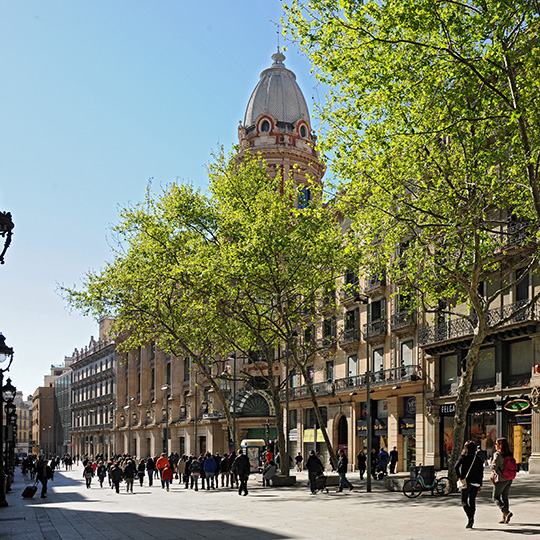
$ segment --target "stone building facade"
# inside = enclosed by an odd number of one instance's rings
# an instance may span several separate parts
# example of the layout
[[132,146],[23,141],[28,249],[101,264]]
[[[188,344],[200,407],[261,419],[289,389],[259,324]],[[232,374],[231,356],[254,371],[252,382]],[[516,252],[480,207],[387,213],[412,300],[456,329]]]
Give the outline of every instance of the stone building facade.
[[71,389],[71,434],[73,454],[94,456],[98,454],[113,455],[115,451],[114,412],[116,408],[116,372],[117,368],[116,343],[109,335],[112,322],[111,318],[102,318],[99,323],[99,336],[98,341],[91,337],[89,345],[80,351],[76,349],[73,354]]

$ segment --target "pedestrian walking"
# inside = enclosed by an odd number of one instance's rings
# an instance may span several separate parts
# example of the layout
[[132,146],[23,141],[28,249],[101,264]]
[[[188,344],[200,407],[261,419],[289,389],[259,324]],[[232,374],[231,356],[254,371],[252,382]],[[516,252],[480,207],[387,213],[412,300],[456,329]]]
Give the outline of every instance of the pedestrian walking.
[[465,443],[463,450],[454,467],[458,480],[464,483],[461,492],[461,504],[468,518],[466,528],[470,529],[473,528],[476,508],[476,498],[481,489],[483,477],[483,463],[476,452],[476,443],[469,441]]
[[502,512],[502,519],[498,522],[508,524],[513,515],[509,507],[509,493],[510,487],[517,473],[517,464],[509,447],[508,441],[504,438],[498,438],[495,443],[496,451],[492,458],[490,466],[492,470],[493,494],[493,500]]
[[178,460],[177,467],[177,473],[179,481],[179,485],[185,482],[185,478],[186,464],[185,455],[184,455]]
[[315,454],[314,450],[311,450],[308,458],[306,462],[306,468],[308,472],[308,477],[310,490],[312,495],[315,495],[317,491],[316,486],[316,480],[319,475],[323,473],[324,467],[321,461]]
[[47,494],[48,480],[54,480],[54,476],[52,468],[48,464],[47,460],[40,459],[36,465],[36,478],[42,485],[41,494],[41,498],[46,498]]
[[162,471],[161,475],[162,481],[165,485],[166,491],[169,492],[170,486],[172,482],[173,478],[173,469],[171,465],[169,463]]
[[[157,461],[156,464],[156,468],[159,473],[161,480],[162,478],[162,473],[164,469],[168,466],[170,466],[170,463],[165,453],[162,453],[160,457]],[[162,489],[166,488],[165,487],[165,484],[162,479]]]
[[153,480],[155,469],[156,471],[155,463],[154,459],[151,456],[147,458],[146,463],[146,467],[147,473],[148,475],[149,485],[151,488],[153,484]]
[[399,457],[398,453],[397,448],[395,445],[392,450],[391,450],[389,454],[390,460],[390,474],[395,474],[395,471],[396,467]]
[[241,495],[247,496],[248,492],[247,486],[247,482],[249,478],[250,470],[251,469],[249,459],[240,449],[232,467],[232,471],[238,476],[240,483],[238,491],[238,494]]
[[137,475],[140,483],[140,487],[143,487],[144,478],[146,474],[146,465],[144,459],[140,459],[139,463],[137,467]]
[[190,465],[190,475],[191,483],[190,488],[198,492],[198,480],[201,474],[202,467],[199,458],[194,458]]
[[125,480],[126,484],[126,492],[133,493],[133,487],[134,481],[137,471],[133,460],[129,459],[124,467],[123,472],[123,476]]
[[359,471],[360,479],[361,480],[363,480],[364,475],[366,471],[367,461],[367,457],[363,450],[361,450],[357,457],[357,466]]
[[351,492],[353,490],[353,486],[350,482],[346,477],[347,470],[348,466],[348,459],[343,449],[338,451],[339,460],[338,460],[337,471],[339,475],[339,484],[337,492],[342,492],[344,487],[348,487]]
[[107,469],[103,461],[100,461],[96,470],[96,472],[100,486],[102,489],[104,480],[107,475]]
[[92,478],[94,477],[94,470],[91,461],[87,461],[87,463],[83,470],[83,478],[85,478],[87,490],[91,487]]
[[217,464],[213,455],[209,452],[204,463],[204,469],[206,480],[206,489],[211,489],[209,488],[215,489],[214,479],[217,467]]
[[114,462],[110,470],[110,477],[111,481],[116,493],[120,493],[120,483],[123,477],[123,473],[118,463],[119,462]]
[[302,452],[298,452],[297,456],[295,457],[295,461],[297,472],[301,472],[302,471],[302,467],[303,457],[301,453]]

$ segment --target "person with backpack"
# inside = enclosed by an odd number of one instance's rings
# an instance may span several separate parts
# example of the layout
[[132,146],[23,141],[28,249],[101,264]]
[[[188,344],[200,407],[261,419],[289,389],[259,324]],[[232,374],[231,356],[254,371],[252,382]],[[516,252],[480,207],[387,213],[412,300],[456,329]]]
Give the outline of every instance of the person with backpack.
[[461,489],[461,504],[468,518],[467,529],[472,529],[474,524],[474,519],[476,508],[476,498],[481,489],[483,477],[483,462],[477,453],[476,444],[471,441],[467,441],[464,446],[463,450],[454,467],[458,480],[462,480],[464,485]]
[[502,519],[498,522],[508,524],[513,515],[509,508],[509,491],[513,480],[516,476],[518,468],[516,461],[509,447],[508,441],[504,438],[498,438],[495,443],[496,451],[493,456],[490,467],[493,471],[491,479],[493,484],[493,500],[502,511]]

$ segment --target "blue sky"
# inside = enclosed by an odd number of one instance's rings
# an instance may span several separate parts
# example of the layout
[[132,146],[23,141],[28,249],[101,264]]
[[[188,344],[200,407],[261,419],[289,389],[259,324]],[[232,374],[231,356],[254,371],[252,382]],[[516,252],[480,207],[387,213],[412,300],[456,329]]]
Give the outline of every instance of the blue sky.
[[[277,28],[282,4],[279,0],[119,1],[0,1],[0,125],[0,211],[11,211],[15,224],[14,237],[0,272],[0,331],[16,352],[10,374],[15,385],[26,393],[33,392],[53,364],[61,364],[65,356],[88,344],[91,335],[97,336],[97,322],[69,311],[57,292],[57,284],[78,285],[87,270],[97,270],[112,257],[110,227],[117,222],[119,207],[142,200],[150,177],[155,188],[180,178],[204,189],[207,183],[206,168],[213,150],[237,143],[237,126],[261,71],[269,66],[277,45]],[[289,43],[285,65],[295,73],[311,110],[317,88],[307,60]]]

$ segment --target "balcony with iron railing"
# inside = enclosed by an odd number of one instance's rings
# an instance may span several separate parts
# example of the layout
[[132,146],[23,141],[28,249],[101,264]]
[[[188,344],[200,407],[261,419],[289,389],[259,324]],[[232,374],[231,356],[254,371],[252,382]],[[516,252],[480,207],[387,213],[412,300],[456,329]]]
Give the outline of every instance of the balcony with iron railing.
[[359,328],[346,328],[343,333],[339,341],[340,342],[340,346],[349,345],[356,343],[360,341],[360,332]]
[[[403,383],[414,381],[421,381],[423,377],[420,365],[404,365],[370,373],[370,386],[373,388],[389,385],[394,386]],[[313,384],[314,394],[322,396],[342,392],[365,388],[367,380],[366,374],[351,376],[333,381],[328,381],[321,383]],[[303,399],[310,398],[310,394],[306,385],[289,389],[289,399]],[[280,394],[280,400],[286,400],[286,391],[282,390]]]
[[408,311],[400,311],[391,316],[391,331],[397,331],[408,328],[417,324],[417,313]]
[[383,274],[375,275],[370,276],[369,279],[365,279],[364,291],[367,293],[372,293],[377,290],[386,286],[386,280],[384,272]]
[[368,339],[371,340],[379,337],[387,333],[387,321],[386,317],[384,317],[379,319],[371,321],[368,323],[363,325],[363,335],[366,340]]
[[[449,321],[436,325],[426,326],[419,328],[418,335],[419,345],[425,345],[467,337],[472,335],[477,322],[477,316],[472,314],[455,320]],[[536,307],[535,303],[523,310],[522,309],[530,300],[523,300],[490,310],[486,313],[487,325],[491,328],[505,320],[504,326],[507,326],[536,321]]]

